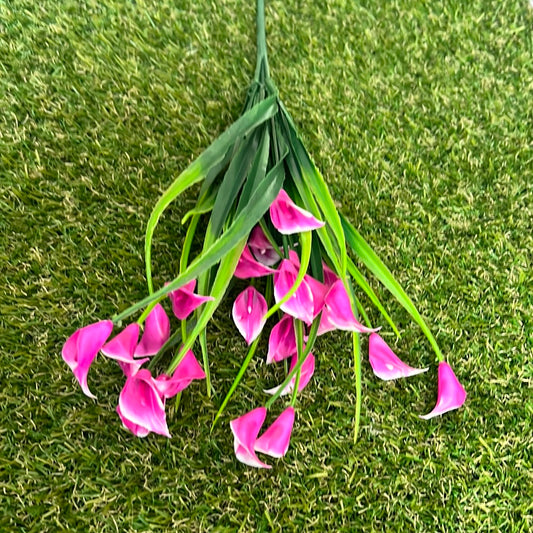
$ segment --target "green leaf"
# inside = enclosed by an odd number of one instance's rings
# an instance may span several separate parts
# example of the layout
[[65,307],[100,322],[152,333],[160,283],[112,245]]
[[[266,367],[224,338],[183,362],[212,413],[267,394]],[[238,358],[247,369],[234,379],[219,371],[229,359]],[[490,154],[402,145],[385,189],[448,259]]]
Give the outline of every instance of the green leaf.
[[283,162],[279,162],[265,177],[254,192],[247,207],[239,214],[228,229],[208,248],[199,254],[189,265],[185,271],[181,273],[171,282],[114,317],[113,322],[117,323],[139,310],[162,299],[170,292],[179,288],[193,279],[195,279],[206,270],[217,263],[237,245],[242,238],[247,238],[252,229],[262,217],[281,189],[284,177],[284,171]]
[[361,261],[373,274],[391,293],[406,310],[420,327],[428,339],[439,361],[443,361],[444,358],[436,341],[433,335],[411,300],[386,266],[359,233],[343,215],[340,216],[348,244]]
[[149,293],[153,292],[153,286],[151,268],[151,246],[153,234],[160,217],[164,211],[173,200],[189,187],[205,178],[211,168],[223,159],[230,146],[234,144],[236,140],[251,131],[259,125],[276,114],[278,109],[276,98],[272,97],[261,102],[243,115],[211,144],[172,184],[156,203],[147,225],[145,240],[145,256],[147,281]]
[[232,206],[234,203],[250,169],[258,148],[260,132],[256,131],[254,133],[240,142],[237,151],[231,161],[217,193],[210,220],[210,231],[215,238],[219,236]]
[[[337,207],[334,202],[324,179],[312,161],[296,130],[292,124],[292,120],[288,118],[287,122],[289,129],[288,136],[288,140],[298,162],[304,179],[308,184],[324,216],[326,221],[335,237],[340,254],[340,276],[343,280],[346,277],[347,259],[345,238]],[[280,104],[284,117],[288,116],[287,110]]]
[[217,195],[218,187],[213,186],[203,195],[201,195],[196,205],[184,215],[181,221],[182,225],[186,223],[188,219],[196,215],[199,215],[207,213],[213,209]]

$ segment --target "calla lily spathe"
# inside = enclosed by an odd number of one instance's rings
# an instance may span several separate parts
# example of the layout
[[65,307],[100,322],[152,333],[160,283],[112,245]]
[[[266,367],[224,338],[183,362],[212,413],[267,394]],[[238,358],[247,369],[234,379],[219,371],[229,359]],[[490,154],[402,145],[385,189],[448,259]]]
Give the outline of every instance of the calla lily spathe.
[[264,233],[261,226],[257,225],[252,231],[248,243],[250,250],[257,261],[269,267],[274,266],[281,258]]
[[290,406],[285,409],[266,431],[257,439],[254,445],[254,450],[271,456],[275,458],[281,458],[286,454],[288,449],[295,418],[295,412],[294,407]]
[[254,448],[259,432],[266,417],[267,411],[265,407],[259,407],[230,422],[230,426],[234,437],[234,448],[237,459],[241,462],[249,466],[260,468],[271,468],[271,466],[262,462],[257,456]]
[[296,336],[294,326],[294,319],[289,315],[285,314],[281,320],[272,328],[269,340],[269,345],[266,363],[269,364],[273,362],[278,362],[291,356],[297,351]]
[[269,210],[272,223],[279,232],[286,235],[317,229],[325,225],[325,223],[316,219],[312,214],[296,205],[288,195],[285,190],[281,189],[277,197],[271,205]]
[[76,331],[68,338],[63,347],[62,352],[63,359],[72,370],[84,393],[89,397],[96,398],[90,391],[87,382],[88,371],[94,359],[111,334],[113,327],[113,323],[109,320],[104,320],[84,327]]
[[246,279],[265,276],[269,275],[275,272],[273,269],[257,261],[253,256],[248,246],[245,246],[242,253],[234,273],[234,276],[240,279]]
[[190,383],[194,380],[204,379],[206,376],[204,371],[193,354],[192,350],[188,350],[171,377],[167,375],[163,374],[159,376],[154,380],[154,384],[162,398],[167,399],[173,397],[183,390],[188,387]]
[[399,358],[396,355],[383,339],[376,333],[372,333],[369,338],[369,361],[375,375],[383,380],[392,380],[416,375],[427,371],[429,368],[420,369],[414,368],[406,364]]
[[172,304],[172,309],[175,316],[180,320],[184,320],[196,309],[205,302],[214,300],[209,296],[202,296],[195,293],[194,292],[196,285],[196,280],[192,280],[179,289],[172,291],[168,294]]
[[149,370],[143,368],[133,375],[127,378],[126,382],[120,394],[117,411],[125,426],[137,436],[143,437],[152,432],[171,438],[166,422],[165,407],[164,399],[160,394]]
[[109,342],[103,346],[101,350],[103,354],[109,358],[116,360],[123,371],[126,377],[129,377],[137,372],[141,367],[150,358],[134,359],[140,328],[137,322],[129,325]]
[[135,357],[150,356],[155,355],[165,343],[168,339],[170,335],[170,321],[164,309],[161,304],[157,304],[148,315],[145,322],[144,331],[141,340],[137,346],[135,352]]
[[325,297],[323,310],[318,331],[318,335],[337,329],[348,331],[355,331],[361,333],[371,333],[378,330],[366,327],[359,322],[355,317],[352,309],[350,300],[342,280],[338,279],[331,287]]
[[419,416],[426,420],[445,413],[451,410],[457,409],[463,405],[466,399],[467,394],[464,388],[458,380],[451,367],[446,361],[441,361],[438,367],[438,392],[436,405],[430,413]]
[[268,307],[265,299],[254,287],[250,286],[238,295],[233,306],[232,313],[233,319],[239,331],[245,339],[247,344],[251,344],[261,332],[265,323],[265,317]]

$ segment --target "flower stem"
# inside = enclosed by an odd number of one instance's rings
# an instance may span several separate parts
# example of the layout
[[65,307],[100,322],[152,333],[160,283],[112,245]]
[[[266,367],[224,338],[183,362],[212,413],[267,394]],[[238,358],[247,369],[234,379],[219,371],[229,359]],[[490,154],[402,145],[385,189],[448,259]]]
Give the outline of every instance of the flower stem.
[[256,8],[257,12],[256,14],[257,36],[257,62],[255,76],[256,81],[261,82],[269,78],[269,71],[267,55],[266,40],[265,23],[264,0],[257,0]]

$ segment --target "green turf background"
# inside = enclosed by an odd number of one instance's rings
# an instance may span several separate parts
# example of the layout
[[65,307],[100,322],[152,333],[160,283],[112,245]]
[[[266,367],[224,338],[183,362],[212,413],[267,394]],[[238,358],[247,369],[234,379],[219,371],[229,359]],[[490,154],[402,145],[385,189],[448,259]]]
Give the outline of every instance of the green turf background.
[[[61,345],[74,328],[111,315],[144,295],[142,239],[149,212],[160,193],[189,162],[237,117],[255,66],[254,2],[241,0],[57,1],[3,0],[0,5],[0,531],[495,531],[529,531],[533,526],[532,352],[533,344],[533,75],[532,42],[533,14],[526,0],[267,1],[267,28],[271,70],[283,98],[341,208],[386,261],[430,323],[443,350],[469,394],[465,408],[426,423],[416,416],[433,408],[436,392],[436,368],[430,346],[402,309],[380,291],[404,335],[396,342],[386,327],[383,334],[407,363],[432,367],[427,374],[395,383],[378,382],[364,362],[362,428],[359,443],[353,445],[354,387],[348,335],[333,334],[319,341],[315,379],[302,396],[290,451],[270,472],[248,469],[234,459],[228,420],[265,400],[261,388],[274,385],[278,377],[258,358],[221,424],[210,435],[209,425],[246,349],[229,319],[230,301],[219,311],[208,332],[217,398],[209,400],[201,383],[189,387],[177,414],[169,404],[171,440],[155,436],[137,440],[122,429],[114,410],[122,381],[120,369],[101,357],[88,377],[97,402],[84,397],[60,356]],[[176,269],[183,231],[178,220],[195,199],[191,193],[170,208],[155,238],[156,283],[163,283]]]

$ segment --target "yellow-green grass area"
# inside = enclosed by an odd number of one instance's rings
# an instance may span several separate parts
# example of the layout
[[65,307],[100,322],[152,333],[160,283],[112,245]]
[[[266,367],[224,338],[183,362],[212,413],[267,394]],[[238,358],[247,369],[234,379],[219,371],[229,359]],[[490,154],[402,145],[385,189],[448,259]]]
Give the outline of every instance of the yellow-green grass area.
[[[98,401],[84,397],[60,355],[62,343],[78,327],[110,316],[146,295],[142,237],[153,204],[178,173],[238,117],[255,64],[255,2],[239,0],[139,0],[135,1],[7,0],[0,2],[0,418],[0,531],[75,531],[92,532],[163,531],[416,531],[527,532],[533,528],[532,350],[533,346],[533,107],[532,10],[526,0],[266,1],[267,31],[272,76],[341,209],[388,264],[427,320],[469,396],[463,408],[427,422],[417,417],[433,408],[436,396],[436,362],[427,341],[402,308],[374,284],[403,334],[397,341],[388,326],[381,333],[401,357],[413,366],[430,366],[429,372],[403,381],[383,383],[373,376],[365,354],[363,362],[363,399],[360,439],[353,444],[355,389],[349,334],[333,333],[318,339],[316,376],[300,397],[290,451],[268,471],[253,470],[235,461],[229,420],[266,401],[262,390],[278,383],[282,373],[265,365],[266,334],[239,391],[212,434],[210,424],[247,350],[230,319],[231,302],[242,286],[237,283],[207,329],[215,396],[208,399],[203,382],[190,385],[177,410],[172,400],[167,407],[171,440],[155,435],[138,440],[122,428],[114,409],[124,379],[114,362],[99,357],[91,369],[88,382]],[[179,219],[195,200],[194,190],[171,206],[156,233],[154,252],[155,283],[158,287],[176,273],[185,231]],[[386,325],[373,310],[373,323]]]

